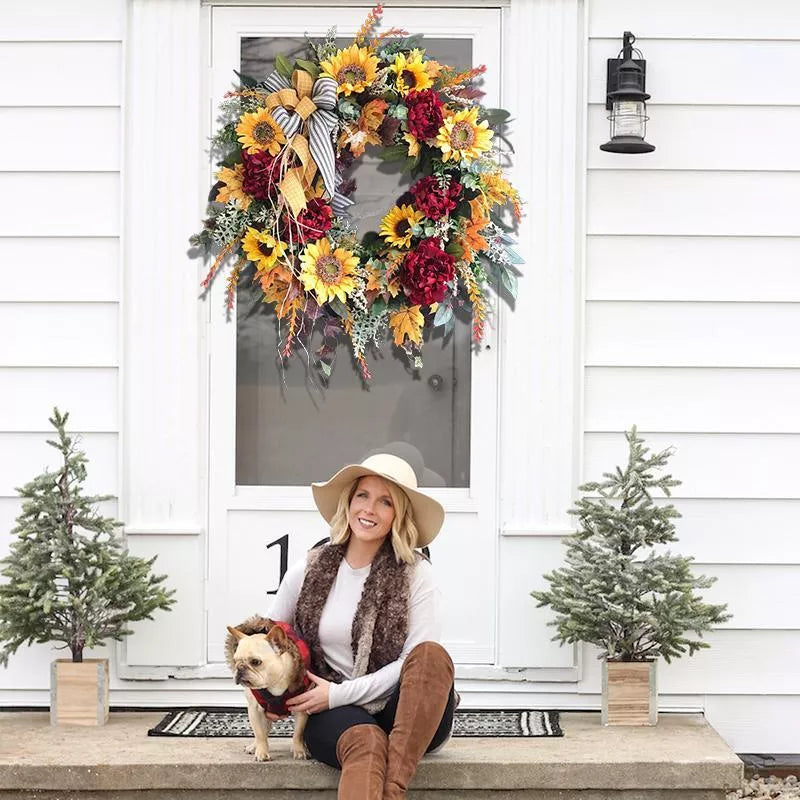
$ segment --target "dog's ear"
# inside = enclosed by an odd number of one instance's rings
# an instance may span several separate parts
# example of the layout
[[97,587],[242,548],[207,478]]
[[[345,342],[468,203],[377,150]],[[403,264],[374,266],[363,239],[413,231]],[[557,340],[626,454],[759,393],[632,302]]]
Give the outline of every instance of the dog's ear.
[[244,633],[236,628],[230,626],[226,626],[228,631],[237,641],[247,637],[247,634]]
[[273,625],[267,635],[267,641],[280,652],[282,652],[289,649],[290,641],[285,631],[278,625]]

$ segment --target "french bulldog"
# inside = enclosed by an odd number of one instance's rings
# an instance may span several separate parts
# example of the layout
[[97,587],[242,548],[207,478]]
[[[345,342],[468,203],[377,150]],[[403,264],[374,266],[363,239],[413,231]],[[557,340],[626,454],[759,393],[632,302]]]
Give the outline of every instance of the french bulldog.
[[[281,715],[289,713],[284,701],[307,690],[312,684],[306,673],[309,665],[308,648],[287,624],[260,617],[254,617],[236,627],[227,627],[229,634],[226,640],[226,654],[234,675],[235,682],[244,688],[249,720],[256,741],[245,749],[259,761],[270,761],[268,737],[273,723],[266,715],[267,711]],[[294,712],[295,724],[291,753],[296,760],[310,757],[304,742],[304,732],[308,717],[307,712]]]

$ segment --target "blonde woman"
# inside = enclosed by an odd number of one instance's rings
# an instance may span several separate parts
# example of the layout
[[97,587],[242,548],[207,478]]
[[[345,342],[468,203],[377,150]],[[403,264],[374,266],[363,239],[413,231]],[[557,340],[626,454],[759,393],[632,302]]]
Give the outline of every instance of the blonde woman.
[[406,797],[407,787],[423,754],[442,746],[450,736],[456,700],[453,661],[440,643],[439,593],[429,562],[416,550],[430,543],[440,530],[445,512],[438,502],[418,490],[415,473],[406,461],[390,454],[376,454],[357,465],[347,465],[325,483],[311,485],[315,503],[331,529],[331,542],[314,550],[287,571],[268,616],[291,623],[310,646],[313,688],[287,702],[287,706],[310,714],[305,734],[306,745],[314,758],[341,769],[338,796],[350,800],[396,800]]

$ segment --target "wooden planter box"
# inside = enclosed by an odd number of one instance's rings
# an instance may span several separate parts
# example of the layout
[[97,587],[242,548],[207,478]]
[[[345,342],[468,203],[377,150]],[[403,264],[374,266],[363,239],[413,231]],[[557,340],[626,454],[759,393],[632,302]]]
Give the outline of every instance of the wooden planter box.
[[638,726],[657,725],[656,661],[632,662],[610,662],[602,660],[602,706],[601,721],[603,725]]
[[108,721],[109,707],[108,691],[109,683],[109,659],[87,659],[78,664],[66,659],[53,661],[51,667],[51,680],[50,715],[51,725],[71,724],[89,726],[103,725]]

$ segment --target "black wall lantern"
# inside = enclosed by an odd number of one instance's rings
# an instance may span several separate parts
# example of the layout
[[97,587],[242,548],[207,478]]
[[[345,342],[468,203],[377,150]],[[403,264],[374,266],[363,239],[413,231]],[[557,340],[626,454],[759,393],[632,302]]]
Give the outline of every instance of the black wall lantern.
[[[646,129],[646,102],[651,96],[645,92],[646,63],[640,51],[632,46],[636,36],[627,30],[623,35],[623,47],[619,58],[607,60],[607,90],[606,109],[611,112],[608,117],[610,124],[610,141],[599,146],[602,151],[621,153],[645,153],[655,151],[655,146],[645,141]],[[639,58],[633,59],[633,52],[638,54]]]

